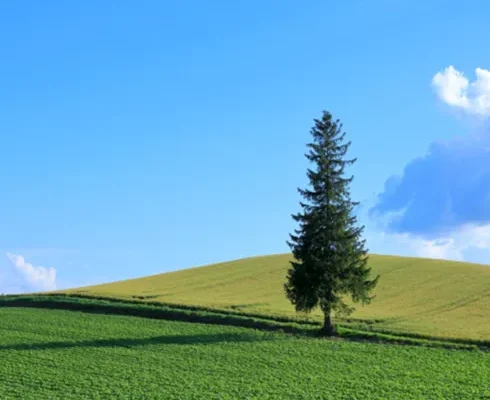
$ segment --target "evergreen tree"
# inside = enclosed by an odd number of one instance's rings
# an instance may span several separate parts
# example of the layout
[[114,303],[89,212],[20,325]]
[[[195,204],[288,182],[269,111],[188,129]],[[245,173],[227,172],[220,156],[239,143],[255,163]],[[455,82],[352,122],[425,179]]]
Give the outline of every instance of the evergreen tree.
[[321,333],[329,336],[336,332],[331,319],[332,312],[342,315],[349,315],[354,309],[343,301],[348,294],[354,303],[368,304],[374,296],[370,296],[370,292],[377,284],[379,276],[370,279],[370,269],[367,265],[368,256],[365,242],[362,238],[363,226],[356,226],[357,219],[352,210],[360,203],[351,201],[349,186],[354,177],[345,178],[344,173],[345,167],[354,163],[356,159],[344,160],[351,142],[344,143],[345,133],[339,120],[333,121],[331,113],[324,111],[321,120],[314,119],[315,126],[310,130],[314,141],[307,145],[309,150],[305,157],[317,167],[306,171],[311,187],[305,190],[297,189],[304,199],[300,204],[303,211],[292,216],[299,226],[290,237],[288,244],[291,248],[294,257],[284,286],[287,297],[295,307],[297,311],[308,312],[319,306],[324,314],[324,323]]

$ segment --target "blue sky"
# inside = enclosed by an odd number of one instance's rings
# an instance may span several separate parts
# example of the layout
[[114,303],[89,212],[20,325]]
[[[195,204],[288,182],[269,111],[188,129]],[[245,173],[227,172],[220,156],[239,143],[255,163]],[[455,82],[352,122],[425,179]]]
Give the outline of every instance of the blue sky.
[[256,1],[238,2],[156,1],[5,2],[0,5],[0,134],[2,153],[0,160],[0,291],[6,292],[74,286],[152,274],[170,270],[255,255],[286,252],[288,233],[295,227],[290,215],[298,210],[297,187],[306,185],[304,152],[312,122],[325,108],[342,121],[358,161],[353,169],[352,199],[362,201],[360,215],[371,252],[461,259],[490,264],[490,167],[490,135],[486,120],[490,107],[490,55],[488,48],[490,4],[484,1],[391,2],[386,0],[338,2]]

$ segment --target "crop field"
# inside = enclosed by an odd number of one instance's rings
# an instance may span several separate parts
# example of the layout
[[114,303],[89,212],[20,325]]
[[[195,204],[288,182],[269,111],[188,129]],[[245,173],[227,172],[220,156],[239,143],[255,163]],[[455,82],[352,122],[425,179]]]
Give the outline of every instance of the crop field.
[[490,399],[490,352],[469,351],[399,345],[389,345],[296,337],[292,335],[259,331],[251,329],[111,315],[99,315],[70,311],[1,307],[0,312],[0,399],[260,399],[425,399]]
[[[425,335],[429,337],[480,340],[490,340],[490,266],[439,260],[390,256],[370,255],[370,262],[373,272],[381,274],[381,279],[374,293],[376,297],[368,307],[358,306],[352,318],[368,322],[371,329],[393,332]],[[288,254],[245,259],[208,266],[101,285],[70,290],[65,292],[109,296],[208,307],[274,316],[287,316],[302,319],[295,312],[284,296],[283,285],[290,258]],[[320,313],[312,313],[312,319],[320,320]]]

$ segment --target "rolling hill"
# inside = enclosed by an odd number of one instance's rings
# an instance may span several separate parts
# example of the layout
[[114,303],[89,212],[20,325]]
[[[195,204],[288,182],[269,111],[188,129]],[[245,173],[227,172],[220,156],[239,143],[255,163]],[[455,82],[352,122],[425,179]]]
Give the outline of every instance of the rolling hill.
[[[29,399],[134,398],[196,399],[221,398],[317,399],[386,398],[422,399],[429,398],[487,399],[490,349],[490,266],[422,259],[372,255],[370,261],[375,272],[383,275],[371,306],[358,307],[353,319],[340,321],[339,336],[326,340],[314,337],[318,325],[290,322],[306,318],[296,314],[285,298],[282,289],[290,255],[277,255],[252,258],[101,285],[50,293],[0,296],[0,318],[2,325],[0,344],[0,397]],[[416,335],[442,338],[454,340],[427,340]],[[318,311],[311,317],[321,319]]]
[[[381,280],[375,291],[376,297],[370,306],[358,306],[351,318],[370,325],[370,329],[390,332],[414,334],[443,338],[486,340],[490,339],[490,267],[476,264],[417,258],[377,255],[370,255],[370,263],[374,273],[381,273]],[[149,301],[233,310],[244,313],[305,318],[297,314],[284,296],[283,285],[291,256],[286,254],[250,258],[106,284],[63,291],[64,293],[138,299]],[[309,318],[320,319],[320,313],[316,310]]]

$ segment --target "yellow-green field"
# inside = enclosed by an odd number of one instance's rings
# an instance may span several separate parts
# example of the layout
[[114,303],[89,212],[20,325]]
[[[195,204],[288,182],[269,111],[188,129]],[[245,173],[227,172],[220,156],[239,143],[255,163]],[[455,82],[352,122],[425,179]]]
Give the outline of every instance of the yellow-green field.
[[[444,338],[473,339],[490,339],[490,266],[428,259],[371,255],[370,262],[374,272],[382,275],[375,292],[376,298],[368,307],[359,305],[351,317],[367,321],[379,321],[372,325],[374,329],[425,335]],[[76,293],[123,298],[140,297],[144,300],[228,309],[251,313],[258,313],[267,315],[296,316],[294,309],[284,296],[283,286],[290,258],[288,254],[252,258],[118,282],[63,291],[67,293]],[[314,312],[312,318],[320,318],[320,313]]]

